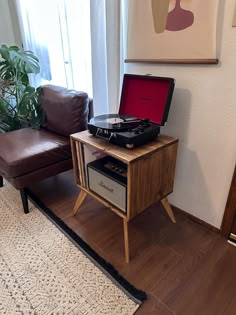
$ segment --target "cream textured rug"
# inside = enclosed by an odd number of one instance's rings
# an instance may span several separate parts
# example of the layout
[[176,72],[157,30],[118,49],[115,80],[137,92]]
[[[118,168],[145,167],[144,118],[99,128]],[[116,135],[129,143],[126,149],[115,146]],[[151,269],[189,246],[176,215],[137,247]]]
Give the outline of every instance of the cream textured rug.
[[30,214],[24,214],[19,193],[11,185],[0,188],[0,314],[12,315],[17,314],[45,314],[95,315],[111,315],[134,314],[140,304],[135,302],[116,285],[91,260],[87,258],[77,246],[55,226],[52,222],[30,202]]

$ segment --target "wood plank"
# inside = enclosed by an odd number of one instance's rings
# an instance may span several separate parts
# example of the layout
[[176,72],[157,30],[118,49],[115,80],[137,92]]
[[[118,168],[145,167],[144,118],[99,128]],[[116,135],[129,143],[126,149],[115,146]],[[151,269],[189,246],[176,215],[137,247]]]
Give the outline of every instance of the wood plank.
[[125,59],[125,62],[128,63],[161,63],[178,64],[218,64],[219,60],[220,59],[213,58],[211,59]]
[[164,135],[160,135],[154,140],[149,142],[144,145],[135,148],[130,150],[116,145],[111,143],[109,143],[104,140],[97,138],[92,135],[86,130],[82,132],[76,133],[71,135],[71,138],[77,141],[91,145],[98,149],[126,163],[129,163],[134,160],[142,158],[146,155],[148,155],[154,152],[162,149],[172,143],[178,142],[178,139]]
[[219,239],[219,236],[198,224],[193,222],[181,215],[177,214],[177,223],[174,225],[170,223],[162,228],[161,232],[162,236],[161,239],[163,243],[179,254],[181,258],[168,274],[160,277],[155,286],[151,290],[152,294],[160,299],[164,303],[168,304],[168,300],[173,298],[180,289],[188,282],[190,277],[202,267],[209,252],[217,243]]
[[172,204],[171,206],[176,214],[176,212],[178,212],[182,215],[197,223],[202,225],[216,233],[220,233],[220,229],[214,226],[199,218],[177,207]]
[[162,303],[156,298],[151,294],[149,294],[148,297],[147,301],[145,301],[143,305],[135,312],[135,315],[173,315],[173,312],[167,306]]
[[74,185],[72,170],[35,184],[30,187],[37,196],[57,215],[61,218],[79,235],[87,242],[101,255],[117,268],[119,272],[138,288],[145,290],[148,295],[148,300],[138,309],[137,314],[199,314],[234,315],[236,304],[235,298],[236,286],[235,278],[236,252],[235,248],[206,227],[196,223],[180,213],[176,213],[177,224],[172,224],[159,204],[154,205],[135,218],[129,223],[130,245],[130,263],[126,264],[123,258],[123,251],[122,224],[119,217],[91,197],[87,197],[86,201],[81,208],[79,216],[73,217],[71,211],[78,194],[78,188]]
[[[146,248],[140,247],[137,252],[132,246],[135,240],[131,231],[129,232],[132,236],[130,239],[130,260],[129,264],[119,261],[118,269],[133,285],[146,291],[150,292],[152,288],[156,283],[161,278],[169,273],[174,267],[181,257],[178,254],[171,250],[166,247],[161,243],[154,244],[148,243]],[[147,272],[152,269],[151,273]]]
[[173,188],[176,159],[177,149],[177,143],[172,143],[160,151],[155,151],[150,155],[146,156],[142,159],[135,161],[129,165],[130,172],[128,189],[129,193],[128,195],[130,199],[129,210],[129,219],[133,218],[136,215],[144,210],[151,205],[165,197],[172,192]]
[[74,176],[74,180],[75,184],[82,184],[82,174],[80,170],[81,167],[78,159],[77,150],[77,142],[76,142],[72,140],[74,139],[70,138],[71,147],[72,155],[73,168],[74,172],[73,171]]
[[77,157],[80,167],[80,171],[82,179],[81,184],[81,185],[86,186],[86,180],[85,175],[86,177],[84,166],[84,160],[83,147],[82,143],[76,142],[77,152]]
[[165,216],[166,219],[165,224],[162,225],[160,233],[162,242],[168,246],[173,250],[182,256],[186,257],[186,255],[195,256],[195,255],[200,256],[205,255],[208,251],[215,243],[219,238],[219,234],[218,234],[203,226],[191,220],[183,214],[177,212],[175,213],[176,219],[176,224],[173,224],[169,219],[163,210],[161,213]]
[[224,313],[224,315],[231,315],[235,314],[236,306],[236,295],[235,297],[231,303],[230,302]]
[[83,202],[87,196],[87,193],[85,191],[81,190],[79,194],[77,199],[73,208],[72,215],[75,216]]
[[[214,247],[210,249],[207,255],[202,259],[197,268],[193,269],[191,274],[190,272],[187,277],[183,277],[185,272],[183,268],[179,269],[179,275],[182,279],[181,283],[176,290],[172,291],[164,300],[165,304],[171,309],[172,309],[178,314],[214,314],[218,315],[225,314],[226,311],[231,302],[235,299],[235,284],[236,272],[235,268],[236,256],[236,251],[234,247],[224,242],[226,241],[219,238]],[[169,276],[165,278],[165,285],[174,279]],[[159,286],[159,294],[164,291]],[[186,267],[183,258],[182,265]],[[163,296],[158,296],[163,300]]]
[[128,223],[126,219],[123,219],[123,223],[124,235],[124,241],[125,257],[125,262],[128,263],[129,263],[129,243],[128,228]]
[[[130,202],[129,217],[130,219],[137,215],[157,201],[161,200],[161,178],[160,174],[161,172],[161,168],[162,152],[158,152],[150,156],[141,160],[136,161],[130,164],[129,168],[131,173],[129,180],[130,198]],[[172,191],[167,191],[168,194]]]
[[164,198],[160,200],[162,201],[160,201],[162,205],[166,211],[169,217],[173,223],[176,223],[176,220],[174,214],[170,205],[168,201],[167,197]]

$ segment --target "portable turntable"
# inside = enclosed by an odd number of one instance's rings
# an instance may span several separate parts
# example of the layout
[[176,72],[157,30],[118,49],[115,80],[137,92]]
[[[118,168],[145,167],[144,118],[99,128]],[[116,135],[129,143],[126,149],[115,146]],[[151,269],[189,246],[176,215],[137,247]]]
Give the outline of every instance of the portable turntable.
[[88,124],[88,131],[95,136],[116,144],[123,146],[127,148],[132,148],[144,144],[158,136],[160,132],[160,127],[166,124],[170,107],[175,84],[175,80],[172,78],[129,74],[125,74],[123,82],[120,105],[119,114],[114,114],[100,115],[92,118]]

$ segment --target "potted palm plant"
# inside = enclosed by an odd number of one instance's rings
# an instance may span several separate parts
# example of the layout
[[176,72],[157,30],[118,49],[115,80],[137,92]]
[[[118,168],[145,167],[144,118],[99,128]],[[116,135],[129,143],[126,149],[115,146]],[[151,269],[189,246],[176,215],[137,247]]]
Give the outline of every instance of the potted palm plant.
[[40,72],[40,68],[38,58],[30,51],[26,51],[16,46],[11,46],[1,45],[0,48],[0,133],[22,128],[27,126],[31,126],[34,128],[40,128],[44,121],[44,113],[40,104],[39,98],[40,94],[40,88],[35,88],[30,85],[28,75],[31,74],[36,74]]

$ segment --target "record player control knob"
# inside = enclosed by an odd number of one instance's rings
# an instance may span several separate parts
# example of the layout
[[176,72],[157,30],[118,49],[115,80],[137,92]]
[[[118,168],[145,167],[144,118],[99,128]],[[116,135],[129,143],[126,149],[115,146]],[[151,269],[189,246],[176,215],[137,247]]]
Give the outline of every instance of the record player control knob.
[[134,147],[134,144],[126,144],[126,148],[131,149]]
[[138,126],[138,130],[141,132],[144,132],[144,126]]
[[141,122],[142,126],[148,127],[146,126],[150,126],[150,120],[147,118],[144,119],[143,118]]

